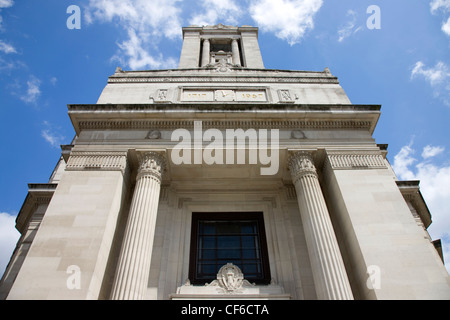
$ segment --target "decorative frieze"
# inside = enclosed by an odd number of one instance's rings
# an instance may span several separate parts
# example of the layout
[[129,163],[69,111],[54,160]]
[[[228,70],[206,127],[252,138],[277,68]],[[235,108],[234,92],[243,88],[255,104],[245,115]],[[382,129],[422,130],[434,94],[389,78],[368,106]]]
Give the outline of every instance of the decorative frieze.
[[377,153],[372,152],[368,153],[363,151],[359,152],[350,152],[328,153],[328,156],[325,162],[330,164],[332,169],[336,170],[363,169],[382,169],[386,168],[386,164],[384,158],[380,153],[376,152]]
[[126,168],[127,164],[127,152],[72,152],[68,160],[66,168],[67,171],[92,170],[120,171],[124,172]]
[[[292,129],[300,128],[307,129],[320,129],[324,130],[329,129],[370,129],[373,124],[369,121],[323,121],[319,120],[315,121],[301,120],[297,121],[293,120],[269,120],[265,121],[251,120],[247,121],[243,120],[229,120],[225,121],[203,120],[203,127],[216,128],[220,129],[237,127],[242,129],[249,128],[267,128],[267,126],[274,128],[285,129],[283,128]],[[106,121],[79,121],[79,130],[104,130],[108,129],[112,130],[131,129],[146,129],[150,128],[169,129],[186,128],[193,127],[194,121],[186,120],[176,120],[172,121],[166,120],[110,120]]]
[[[212,83],[216,82],[225,83],[299,83],[309,83],[313,84],[320,83],[340,84],[337,78],[328,76],[324,77],[304,76],[306,77],[259,77],[261,76],[250,77],[228,76],[229,77],[221,76],[216,77],[210,76],[197,76],[187,77],[183,76],[175,77],[177,76],[169,77],[136,77],[134,76],[126,77],[122,75],[116,75],[108,78],[108,83],[161,83]],[[239,72],[240,67],[234,67],[232,71]]]

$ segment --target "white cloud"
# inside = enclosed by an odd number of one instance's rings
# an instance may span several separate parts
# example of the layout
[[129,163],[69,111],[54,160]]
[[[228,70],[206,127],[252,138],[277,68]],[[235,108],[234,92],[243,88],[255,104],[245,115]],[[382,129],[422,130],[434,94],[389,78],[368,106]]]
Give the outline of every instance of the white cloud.
[[450,36],[450,17],[449,17],[446,22],[443,23],[442,28],[441,28],[443,32]]
[[0,215],[0,278],[5,270],[5,269],[10,260],[12,254],[18,240],[21,234],[15,229],[15,221],[16,217],[7,213],[1,212]]
[[450,11],[450,0],[432,0],[430,4],[430,9],[433,14],[434,14],[439,10],[441,10],[445,12],[448,11]]
[[450,272],[450,178],[450,167],[448,164],[440,165],[430,162],[432,157],[444,152],[444,147],[439,147],[427,146],[423,149],[422,158],[420,161],[412,157],[415,151],[411,146],[404,146],[394,158],[393,168],[400,180],[420,180],[420,189],[430,211],[432,216],[432,223],[428,230],[432,239],[441,239],[443,247],[444,258],[447,268]]
[[392,166],[395,172],[400,179],[407,180],[414,180],[415,176],[409,167],[418,160],[412,157],[415,151],[409,146],[404,146],[394,158],[394,163]]
[[177,4],[181,0],[156,0],[152,1],[142,0],[90,0],[86,10],[86,20],[88,24],[96,22],[113,22],[125,30],[129,39],[118,42],[119,52],[112,58],[126,64],[133,69],[148,67],[153,68],[174,67],[174,58],[165,59],[157,48],[159,40],[164,37],[170,39],[174,39],[181,36],[181,25],[180,18],[181,10]]
[[10,7],[14,5],[14,1],[12,0],[0,0],[0,8],[6,8]]
[[444,81],[450,77],[449,69],[446,64],[440,61],[433,67],[429,68],[425,68],[423,61],[418,61],[415,65],[413,69],[411,74],[411,78],[415,78],[417,76],[421,76],[425,78],[430,84],[430,85],[434,86]]
[[208,25],[214,25],[220,23],[230,24],[234,25],[238,23],[237,19],[241,16],[244,11],[244,9],[238,6],[235,1],[231,0],[202,0],[200,6],[205,11],[196,14],[191,18],[190,23],[192,25],[197,25],[201,26]]
[[313,19],[315,15],[319,10],[323,4],[323,0],[251,0],[249,8],[250,15],[262,31],[273,32],[279,38],[287,41],[291,45],[299,43],[307,31],[315,26]]
[[58,148],[63,144],[66,139],[65,137],[58,133],[56,131],[48,121],[44,121],[44,125],[45,127],[46,128],[41,131],[41,136],[53,147]]
[[[430,3],[430,9],[431,13],[435,15],[440,11],[444,13],[446,13],[450,12],[450,0],[432,0]],[[450,17],[448,17],[446,21],[444,19],[444,21],[441,28],[442,31],[449,36],[450,36]]]
[[[170,68],[176,68],[176,63],[175,59],[171,58],[164,59],[161,53],[150,55],[148,50],[145,48],[145,44],[142,36],[138,35],[135,30],[130,28],[128,31],[129,39],[119,44],[118,45],[121,50],[121,52],[113,56],[112,59],[120,62],[121,63],[126,63],[132,70],[143,69],[146,67],[150,67],[151,69]],[[128,58],[124,61],[123,54]]]
[[435,66],[427,68],[422,61],[418,61],[413,68],[411,74],[411,79],[422,78],[428,82],[433,89],[435,97],[439,97],[442,101],[442,102],[448,106],[450,106],[450,70],[448,66],[442,61],[437,62]]
[[2,40],[0,40],[0,52],[2,52],[6,54],[15,53],[17,53],[16,49],[11,45],[6,43]]
[[[8,8],[14,5],[14,1],[12,0],[0,0],[0,13],[2,8]],[[0,30],[3,31],[2,22],[3,22],[3,18],[4,17],[0,16]]]
[[440,146],[435,147],[428,145],[423,149],[422,156],[425,160],[426,159],[437,156],[437,155],[442,153],[445,149],[444,147],[438,147]]
[[20,96],[20,99],[26,103],[32,104],[36,103],[41,94],[40,88],[41,82],[39,79],[34,76],[30,76],[29,80],[27,82],[27,89],[25,93]]
[[348,10],[347,15],[350,19],[345,25],[338,30],[338,37],[339,35],[338,41],[341,42],[345,39],[358,32],[363,29],[362,28],[361,26],[355,29],[356,24],[357,20],[357,14],[356,12],[352,10]]

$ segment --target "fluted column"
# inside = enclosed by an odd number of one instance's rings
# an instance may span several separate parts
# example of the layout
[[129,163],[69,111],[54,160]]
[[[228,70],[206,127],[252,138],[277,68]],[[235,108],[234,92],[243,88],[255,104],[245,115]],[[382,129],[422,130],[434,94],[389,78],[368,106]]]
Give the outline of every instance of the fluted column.
[[316,170],[311,154],[308,152],[296,152],[289,158],[289,166],[293,182],[296,190],[298,202],[306,239],[318,299],[325,300],[332,300],[353,299],[351,288],[348,279],[328,211],[321,189]]
[[232,63],[235,65],[241,65],[240,60],[240,56],[238,43],[236,39],[232,39],[232,44],[231,42],[232,50]]
[[210,43],[209,39],[204,39],[203,41],[202,52],[202,56],[201,67],[203,67],[210,63]]
[[138,153],[139,166],[136,183],[125,232],[120,255],[118,263],[118,267],[112,291],[112,299],[117,300],[136,300],[143,299],[146,293],[152,253],[160,191],[160,187],[165,161],[164,156],[156,152],[147,152],[143,153]]

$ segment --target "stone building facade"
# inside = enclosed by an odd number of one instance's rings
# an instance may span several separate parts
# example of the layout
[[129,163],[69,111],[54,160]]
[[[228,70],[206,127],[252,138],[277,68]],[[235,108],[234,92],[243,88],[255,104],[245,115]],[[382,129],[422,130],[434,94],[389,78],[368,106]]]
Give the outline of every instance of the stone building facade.
[[376,143],[372,135],[380,115],[380,105],[353,105],[329,68],[319,72],[265,69],[258,43],[258,29],[250,26],[233,27],[220,25],[183,28],[183,43],[179,68],[170,70],[124,71],[120,68],[110,77],[96,104],[68,104],[68,112],[76,133],[73,143],[62,147],[62,156],[48,184],[29,184],[29,191],[17,219],[17,228],[22,235],[2,280],[0,297],[4,299],[395,299],[450,299],[450,280],[442,260],[427,232],[431,217],[416,181],[398,181],[386,158],[387,147]]

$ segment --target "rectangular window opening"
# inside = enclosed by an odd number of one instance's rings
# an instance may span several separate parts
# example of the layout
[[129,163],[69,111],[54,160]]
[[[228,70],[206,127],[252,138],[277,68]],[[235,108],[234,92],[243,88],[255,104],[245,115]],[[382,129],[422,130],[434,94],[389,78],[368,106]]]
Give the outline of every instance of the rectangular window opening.
[[244,275],[245,279],[253,283],[260,284],[269,284],[271,279],[270,274],[266,240],[263,216],[261,212],[245,212],[241,213],[192,213],[192,227],[189,276],[192,284],[204,284],[215,280],[218,272],[221,267],[228,263],[232,263],[240,268]]

